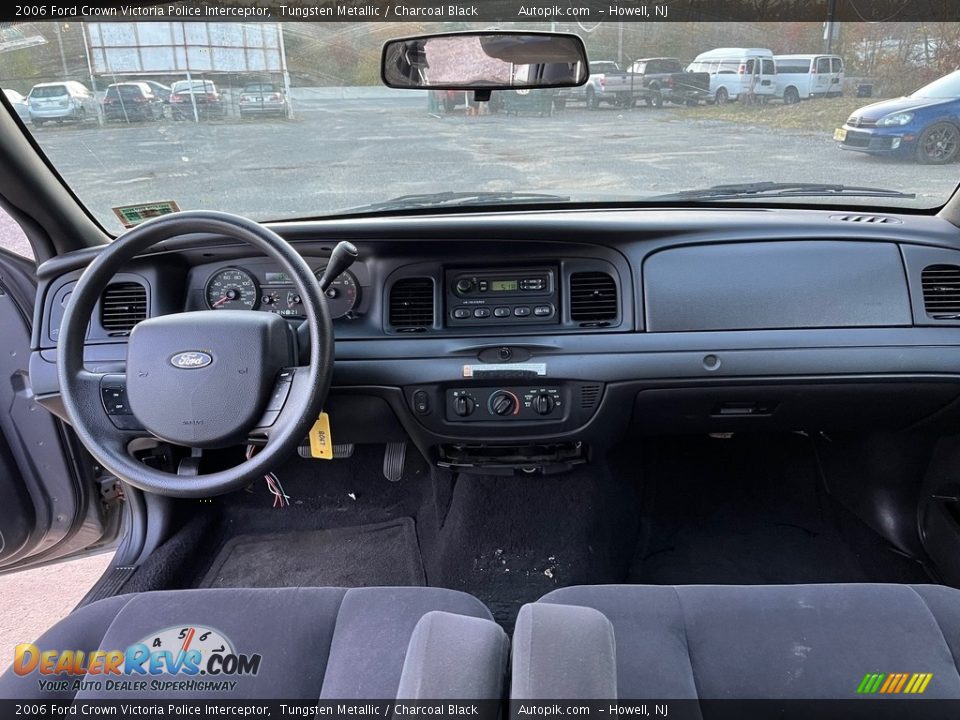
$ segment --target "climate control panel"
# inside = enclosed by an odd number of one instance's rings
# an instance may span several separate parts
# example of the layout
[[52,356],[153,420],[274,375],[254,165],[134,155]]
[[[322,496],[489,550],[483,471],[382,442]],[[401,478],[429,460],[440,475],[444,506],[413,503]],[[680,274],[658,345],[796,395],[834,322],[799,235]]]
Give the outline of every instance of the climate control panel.
[[524,385],[519,386],[481,388],[473,387],[453,388],[447,389],[445,394],[446,420],[456,422],[472,422],[558,420],[563,418],[567,400],[562,389],[554,386],[540,385]]

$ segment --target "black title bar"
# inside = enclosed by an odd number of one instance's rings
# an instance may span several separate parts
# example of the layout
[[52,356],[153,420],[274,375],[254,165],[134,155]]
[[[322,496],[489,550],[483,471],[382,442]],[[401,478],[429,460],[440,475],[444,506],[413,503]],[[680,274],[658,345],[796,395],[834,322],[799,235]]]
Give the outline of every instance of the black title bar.
[[440,1],[436,0],[233,0],[170,2],[61,0],[28,2],[0,5],[0,20],[8,22],[41,22],[80,18],[122,21],[219,21],[238,20],[338,22],[365,21],[395,22],[399,21],[426,22],[472,21],[496,23],[517,22],[579,22],[585,24],[603,22],[785,22],[960,22],[960,2],[956,0],[507,0]]

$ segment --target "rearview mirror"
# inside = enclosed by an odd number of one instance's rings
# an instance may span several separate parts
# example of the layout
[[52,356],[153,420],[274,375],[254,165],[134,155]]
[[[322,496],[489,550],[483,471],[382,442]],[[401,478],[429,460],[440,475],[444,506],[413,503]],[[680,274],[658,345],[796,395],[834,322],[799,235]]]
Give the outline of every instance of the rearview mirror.
[[422,36],[392,40],[385,43],[382,54],[381,73],[384,84],[392,88],[410,89],[487,90],[573,87],[584,84],[589,77],[585,46],[577,35],[552,33],[486,31]]

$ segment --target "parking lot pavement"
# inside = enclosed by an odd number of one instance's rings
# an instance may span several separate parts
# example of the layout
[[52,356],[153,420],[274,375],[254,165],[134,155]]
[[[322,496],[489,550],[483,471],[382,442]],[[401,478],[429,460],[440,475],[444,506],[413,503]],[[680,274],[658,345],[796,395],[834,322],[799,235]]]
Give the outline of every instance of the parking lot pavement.
[[[17,644],[33,642],[50,627],[69,613],[90,589],[107,567],[112,557],[112,552],[107,552],[54,565],[0,576],[0,674],[13,662],[14,649]],[[72,648],[55,648],[63,650]]]
[[33,258],[33,252],[25,235],[20,227],[7,213],[0,209],[0,247],[26,257]]
[[918,194],[918,203],[929,206],[942,204],[956,184],[956,165],[937,167],[864,156],[839,150],[828,133],[746,126],[711,120],[705,107],[704,119],[688,119],[668,109],[600,110],[570,109],[545,118],[530,115],[429,116],[423,102],[380,99],[319,102],[293,120],[267,119],[249,121],[171,122],[104,126],[46,126],[35,132],[40,144],[84,200],[117,232],[119,225],[108,216],[112,204],[176,199],[184,208],[224,209],[260,219],[288,216],[320,215],[402,194],[446,190],[516,190],[569,193],[582,198],[618,200],[721,183],[765,180],[842,183],[904,189]]

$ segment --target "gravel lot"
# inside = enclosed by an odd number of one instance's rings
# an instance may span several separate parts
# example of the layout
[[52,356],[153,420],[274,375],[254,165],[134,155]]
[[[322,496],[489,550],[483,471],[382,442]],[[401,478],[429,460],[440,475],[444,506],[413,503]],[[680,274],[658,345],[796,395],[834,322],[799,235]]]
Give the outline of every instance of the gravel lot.
[[12,663],[15,645],[26,642],[33,642],[52,625],[67,615],[89,590],[104,571],[112,558],[112,551],[41,568],[0,576],[0,673]]
[[58,168],[112,231],[120,229],[109,208],[115,204],[174,199],[183,207],[230,210],[259,219],[323,214],[408,193],[441,191],[510,190],[552,192],[596,199],[620,199],[722,183],[765,180],[867,184],[917,192],[918,200],[900,202],[930,206],[941,204],[957,183],[957,166],[932,167],[839,151],[827,131],[778,128],[711,119],[712,106],[692,114],[685,108],[586,111],[575,106],[546,119],[532,115],[430,116],[422,98],[318,100],[299,106],[295,120],[179,122],[80,127],[47,125],[35,135]]
[[21,255],[32,258],[33,252],[20,226],[6,213],[0,208],[0,247],[14,252]]

